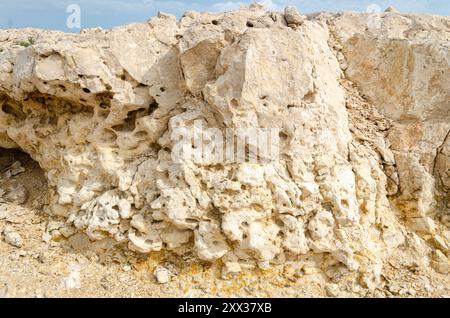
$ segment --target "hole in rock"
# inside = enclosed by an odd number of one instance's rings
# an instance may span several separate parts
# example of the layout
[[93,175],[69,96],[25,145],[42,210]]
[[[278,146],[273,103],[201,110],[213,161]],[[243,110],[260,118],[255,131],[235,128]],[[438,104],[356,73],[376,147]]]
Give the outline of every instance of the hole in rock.
[[156,101],[154,102],[153,103],[149,105],[148,111],[148,115],[151,115],[159,106],[159,105]]
[[134,136],[138,138],[144,138],[148,136],[148,133],[144,131],[139,131],[135,133]]
[[83,88],[83,91],[86,93],[90,93],[91,92],[90,89],[86,88]]
[[216,20],[212,20],[211,22],[213,25],[217,25],[220,23]]
[[100,136],[101,140],[104,142],[108,143],[112,143],[116,141],[117,139],[117,135],[114,133],[105,129],[101,135]]
[[[45,204],[47,204],[48,189],[45,174],[37,162],[32,159],[29,155],[17,149],[6,149],[0,147],[0,201],[7,205],[10,204],[17,205],[42,211]],[[13,209],[11,213],[15,213]]]
[[4,113],[15,117],[20,119],[24,119],[25,118],[25,114],[22,111],[20,107],[15,106],[8,103],[4,103],[1,107],[2,112],[4,112]]
[[283,132],[279,132],[279,135],[280,139],[284,139],[283,140],[288,138],[288,135],[287,134]]
[[316,98],[316,92],[314,91],[309,91],[303,98],[304,101],[308,103],[314,103]]
[[151,104],[150,104],[148,108],[142,108],[132,111],[128,112],[127,116],[123,123],[119,125],[113,126],[112,129],[119,132],[130,132],[135,130],[136,126],[136,121],[137,119],[151,115],[158,106],[159,105],[155,102]]
[[233,99],[230,101],[230,105],[233,107],[237,107],[239,106],[239,102],[235,99]]
[[254,27],[254,24],[252,22],[248,21],[246,24],[247,27]]

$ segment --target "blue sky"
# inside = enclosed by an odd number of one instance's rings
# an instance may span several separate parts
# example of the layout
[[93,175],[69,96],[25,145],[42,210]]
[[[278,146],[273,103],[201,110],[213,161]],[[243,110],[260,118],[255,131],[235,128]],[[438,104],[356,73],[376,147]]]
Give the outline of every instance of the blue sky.
[[[0,0],[0,28],[11,28],[33,27],[78,32],[80,29],[68,29],[66,23],[67,18],[70,13],[65,12],[70,4],[78,4],[81,10],[81,28],[100,26],[106,28],[122,24],[146,20],[160,11],[168,12],[180,16],[185,10],[208,11],[217,11],[230,10],[256,1],[240,0],[196,0],[192,1],[162,0]],[[369,5],[375,4],[384,10],[388,5],[393,5],[402,12],[415,12],[445,15],[450,15],[450,0],[444,0],[306,0],[260,0],[270,9],[280,9],[287,5],[295,5],[303,12],[352,10],[357,11],[365,11]]]

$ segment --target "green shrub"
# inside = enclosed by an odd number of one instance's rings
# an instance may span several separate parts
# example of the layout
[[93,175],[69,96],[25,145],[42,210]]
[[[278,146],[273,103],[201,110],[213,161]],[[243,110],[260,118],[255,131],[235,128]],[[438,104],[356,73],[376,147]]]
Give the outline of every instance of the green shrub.
[[35,40],[32,37],[28,37],[28,40],[26,41],[22,41],[18,42],[18,45],[25,47],[28,47],[34,44],[35,44]]

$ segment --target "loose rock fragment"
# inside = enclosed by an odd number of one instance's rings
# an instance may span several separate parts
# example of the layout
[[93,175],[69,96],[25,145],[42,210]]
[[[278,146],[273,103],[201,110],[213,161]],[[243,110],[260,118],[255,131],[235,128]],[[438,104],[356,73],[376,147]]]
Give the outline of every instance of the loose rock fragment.
[[10,227],[8,227],[4,229],[3,233],[4,237],[4,241],[12,246],[20,248],[23,244],[23,240],[20,234],[14,231],[14,229]]
[[4,197],[7,202],[18,204],[22,204],[26,202],[28,198],[28,192],[26,188],[22,185],[18,185],[8,188],[8,192]]
[[434,234],[436,230],[436,226],[434,221],[430,218],[428,217],[424,217],[422,218],[412,218],[408,219],[408,223],[412,229],[419,232],[431,234]]
[[303,17],[295,6],[287,6],[285,9],[284,13],[286,21],[288,25],[293,25],[297,26],[302,25],[304,21],[304,17]]
[[9,292],[8,284],[5,283],[4,282],[0,288],[0,298],[4,298],[8,297],[8,290]]
[[222,270],[222,278],[226,279],[227,278],[242,271],[242,269],[239,263],[235,262],[226,262],[223,267]]
[[69,267],[69,275],[63,279],[63,283],[65,288],[70,289],[77,289],[81,288],[81,276],[80,272],[81,268],[78,264],[71,264]]
[[26,171],[26,170],[22,165],[20,161],[15,161],[11,166],[6,172],[5,176],[7,177],[5,178],[11,178],[12,176],[16,176]]
[[41,263],[43,264],[48,262],[49,258],[50,258],[48,253],[44,252],[40,252],[37,257],[37,260]]
[[385,11],[387,13],[394,13],[399,11],[393,6],[390,6],[386,8]]
[[172,275],[172,274],[169,270],[164,267],[160,266],[157,266],[154,272],[155,277],[158,283],[163,284],[165,284],[169,282]]
[[434,253],[432,263],[433,268],[438,272],[443,274],[447,274],[450,273],[450,259],[443,253],[439,250],[436,250]]

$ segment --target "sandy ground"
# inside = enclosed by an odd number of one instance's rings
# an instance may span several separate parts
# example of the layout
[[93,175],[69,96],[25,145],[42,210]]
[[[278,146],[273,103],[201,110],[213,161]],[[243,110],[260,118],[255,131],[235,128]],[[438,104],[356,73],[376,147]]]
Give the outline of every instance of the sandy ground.
[[[311,268],[300,268],[295,264],[288,264],[265,271],[259,270],[242,273],[235,277],[224,279],[221,274],[221,264],[198,263],[190,253],[181,256],[159,251],[151,255],[139,255],[103,242],[93,244],[83,235],[78,234],[67,239],[62,235],[48,235],[58,220],[46,214],[46,185],[43,172],[33,160],[23,153],[0,149],[0,244],[0,297],[356,297],[447,297],[450,293],[450,277],[426,269],[401,267],[401,260],[390,260],[383,268],[382,283],[376,289],[363,288],[358,282],[358,274],[343,272],[331,279],[326,275]],[[154,274],[157,266],[162,266],[169,271],[169,281],[164,284],[158,283]],[[21,164],[12,166],[18,160]]]

